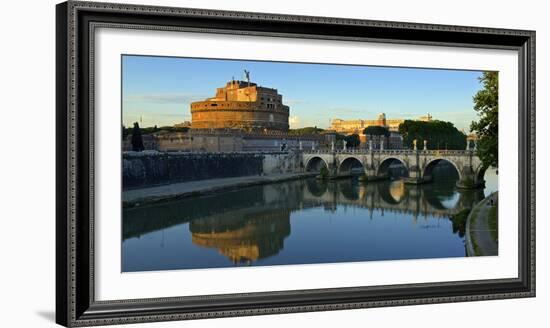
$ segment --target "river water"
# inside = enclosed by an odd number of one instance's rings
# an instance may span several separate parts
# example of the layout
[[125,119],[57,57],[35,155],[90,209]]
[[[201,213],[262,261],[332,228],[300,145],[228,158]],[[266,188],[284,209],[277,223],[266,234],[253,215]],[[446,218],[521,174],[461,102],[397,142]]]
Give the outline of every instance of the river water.
[[473,206],[491,192],[497,190],[497,175],[489,169],[485,174],[486,188],[476,190],[458,190],[455,186],[457,178],[452,168],[443,166],[434,170],[434,183],[417,186],[406,185],[397,176],[391,181],[363,183],[354,178],[327,181],[308,179],[245,188],[213,195],[189,198],[178,201],[123,209],[122,272],[159,270],[316,263],[456,257],[466,257],[464,242],[464,224],[453,216]]

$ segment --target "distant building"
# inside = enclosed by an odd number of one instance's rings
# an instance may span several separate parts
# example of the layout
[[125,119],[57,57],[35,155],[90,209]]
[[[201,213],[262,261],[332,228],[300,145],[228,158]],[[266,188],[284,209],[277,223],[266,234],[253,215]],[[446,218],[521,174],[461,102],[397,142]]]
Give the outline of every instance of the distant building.
[[[330,129],[331,129],[339,133],[348,134],[357,134],[362,135],[364,129],[370,126],[379,126],[386,127],[389,131],[398,132],[399,128],[399,125],[405,122],[405,119],[387,119],[385,113],[380,113],[376,120],[361,120],[363,119],[350,120],[334,119],[332,120]],[[417,120],[424,121],[431,121],[433,117],[429,114],[421,117]]]
[[189,121],[183,121],[185,122],[174,124],[173,127],[176,128],[190,128],[191,126],[191,122]]
[[421,121],[428,122],[432,121],[432,117],[430,113],[429,112],[426,116],[422,116],[417,120]]
[[196,129],[236,129],[250,132],[273,131],[287,132],[289,129],[289,107],[283,104],[283,99],[276,89],[262,87],[249,81],[242,81],[232,80],[227,83],[225,87],[218,88],[216,92],[216,96],[205,100],[191,103],[191,113],[192,117],[191,128]]

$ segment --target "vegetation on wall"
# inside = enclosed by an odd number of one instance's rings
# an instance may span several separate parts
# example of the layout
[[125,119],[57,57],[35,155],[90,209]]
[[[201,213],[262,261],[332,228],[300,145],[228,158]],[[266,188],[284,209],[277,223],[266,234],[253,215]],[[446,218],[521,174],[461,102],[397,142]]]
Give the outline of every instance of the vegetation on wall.
[[[168,132],[187,132],[189,129],[189,127],[177,127],[169,126],[157,127],[156,125],[153,127],[140,128],[141,135],[145,135],[159,132],[163,131]],[[123,126],[122,129],[122,137],[124,141],[128,136],[133,134],[134,128],[135,127],[129,127],[127,128]]]
[[324,131],[324,129],[318,128],[316,126],[314,127],[307,127],[295,129],[289,129],[289,135],[307,135],[318,134]]

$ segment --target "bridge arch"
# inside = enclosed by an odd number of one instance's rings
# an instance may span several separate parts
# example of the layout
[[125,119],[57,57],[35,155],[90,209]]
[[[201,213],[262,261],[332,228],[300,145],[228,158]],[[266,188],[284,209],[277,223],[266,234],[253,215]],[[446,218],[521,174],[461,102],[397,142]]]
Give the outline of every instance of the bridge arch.
[[328,164],[323,158],[318,156],[314,156],[309,159],[306,163],[305,168],[306,172],[320,172],[323,166],[328,170],[329,169],[329,165]]
[[354,168],[361,168],[362,172],[364,172],[365,168],[363,162],[358,158],[353,156],[349,156],[344,159],[339,163],[338,170],[338,175],[351,175]]
[[487,167],[485,167],[482,165],[480,165],[476,171],[475,174],[475,181],[473,181],[477,184],[484,183],[485,179],[485,173],[487,169]]
[[407,165],[402,159],[395,157],[387,157],[382,160],[378,166],[377,171],[376,173],[378,177],[387,177],[389,173],[389,169],[392,164],[396,164],[399,163],[403,165],[403,166],[406,170],[407,177],[409,173],[409,169]]
[[454,161],[444,158],[437,158],[430,160],[424,167],[422,176],[424,180],[429,181],[431,181],[434,168],[439,164],[442,163],[448,163],[452,165],[455,169],[457,173],[459,181],[461,178],[462,180],[462,172]]

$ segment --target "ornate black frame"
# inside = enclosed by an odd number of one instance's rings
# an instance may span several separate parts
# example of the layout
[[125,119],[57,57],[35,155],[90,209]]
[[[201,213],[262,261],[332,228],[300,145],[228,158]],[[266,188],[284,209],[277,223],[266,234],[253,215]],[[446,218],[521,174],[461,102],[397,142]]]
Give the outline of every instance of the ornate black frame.
[[[65,326],[81,326],[266,314],[449,302],[526,297],[535,297],[535,32],[531,31],[331,18],[130,5],[73,1],[57,4],[56,86],[57,130],[56,175],[57,205],[56,249],[56,322]],[[99,26],[127,28],[171,30],[191,30],[208,33],[250,34],[271,37],[287,37],[435,45],[441,46],[513,49],[519,53],[519,111],[518,115],[519,135],[519,278],[487,280],[344,288],[187,297],[98,301],[94,299],[94,221],[93,201],[94,197],[93,162],[94,148],[93,127],[94,121],[93,92],[93,46],[94,29]]]

